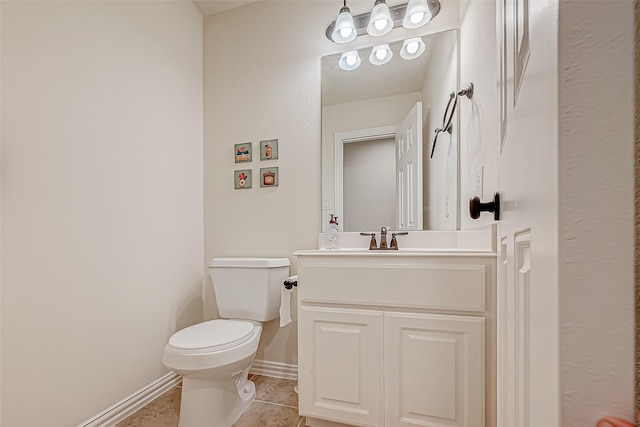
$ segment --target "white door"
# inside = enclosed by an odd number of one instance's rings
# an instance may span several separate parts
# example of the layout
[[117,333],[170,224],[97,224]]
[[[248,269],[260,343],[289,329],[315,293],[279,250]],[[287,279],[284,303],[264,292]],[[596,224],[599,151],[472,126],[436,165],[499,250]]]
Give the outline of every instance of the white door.
[[383,345],[382,340],[383,316],[382,311],[300,306],[299,317],[299,380],[300,398],[299,406],[301,414],[332,420],[370,426],[383,426]]
[[399,126],[396,132],[396,177],[397,215],[396,228],[402,230],[423,230],[423,218],[422,211],[423,201],[422,166],[422,102],[417,102]]
[[499,241],[498,302],[498,427],[554,427],[559,425],[558,398],[559,381],[558,366],[558,296],[557,209],[558,201],[557,182],[557,24],[557,1],[497,0],[497,20],[500,64],[499,69],[500,95],[501,138],[498,155],[498,189],[502,198],[502,219],[498,221]]
[[384,323],[385,337],[385,392],[386,396],[385,427],[423,426],[484,427],[484,370],[485,366],[484,331],[484,317],[407,313],[385,313]]

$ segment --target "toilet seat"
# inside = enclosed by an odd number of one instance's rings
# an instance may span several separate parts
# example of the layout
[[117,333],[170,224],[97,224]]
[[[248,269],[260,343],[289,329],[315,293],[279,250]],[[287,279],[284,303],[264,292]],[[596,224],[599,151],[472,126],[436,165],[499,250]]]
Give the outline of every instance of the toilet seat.
[[185,375],[189,372],[210,369],[235,363],[247,358],[252,359],[257,349],[262,330],[262,325],[240,320],[228,320],[218,319],[197,324],[176,332],[170,339],[165,348],[163,356],[163,362],[168,368],[181,375]]
[[191,326],[177,332],[170,338],[167,346],[174,352],[180,354],[195,354],[210,353],[220,351],[238,346],[244,343],[250,339],[254,330],[254,324],[248,321],[226,320],[212,320]]

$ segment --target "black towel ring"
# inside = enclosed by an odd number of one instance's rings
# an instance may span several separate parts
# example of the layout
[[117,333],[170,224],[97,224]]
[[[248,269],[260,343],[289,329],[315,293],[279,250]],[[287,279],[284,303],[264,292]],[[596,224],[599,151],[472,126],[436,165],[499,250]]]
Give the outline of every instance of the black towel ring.
[[450,98],[447,104],[443,117],[442,127],[435,129],[435,136],[432,147],[430,158],[433,158],[436,144],[439,133],[443,132],[452,133],[452,123],[459,96],[465,96],[470,99],[472,98],[474,89],[473,83],[469,83],[465,88],[457,92],[453,92],[450,94]]

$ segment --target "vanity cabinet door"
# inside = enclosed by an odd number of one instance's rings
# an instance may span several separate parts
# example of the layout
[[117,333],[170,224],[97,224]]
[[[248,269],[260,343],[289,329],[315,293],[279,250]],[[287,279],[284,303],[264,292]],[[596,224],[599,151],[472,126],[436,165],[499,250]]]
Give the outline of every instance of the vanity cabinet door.
[[299,309],[299,370],[298,377],[300,393],[299,407],[301,414],[339,422],[370,426],[383,426],[383,345],[382,341],[383,329],[383,315],[381,311],[302,306]]
[[407,426],[431,426],[484,427],[484,369],[485,365],[484,350],[484,319],[480,317],[386,312],[384,322],[385,352],[386,427]]

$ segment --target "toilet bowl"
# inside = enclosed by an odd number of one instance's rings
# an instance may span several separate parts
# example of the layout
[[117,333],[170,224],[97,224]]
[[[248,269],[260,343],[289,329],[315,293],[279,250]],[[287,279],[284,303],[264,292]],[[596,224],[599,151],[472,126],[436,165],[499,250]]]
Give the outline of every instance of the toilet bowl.
[[255,385],[247,379],[250,366],[257,349],[263,326],[247,321],[225,320],[214,320],[195,325],[180,331],[172,336],[165,349],[163,362],[169,369],[183,376],[181,410],[179,427],[232,426],[255,398]]
[[289,260],[285,258],[223,258],[213,260],[209,270],[216,296],[216,301],[221,315],[231,319],[217,319],[193,325],[175,333],[164,348],[163,361],[165,366],[183,377],[180,417],[178,427],[231,427],[240,417],[255,398],[255,386],[247,377],[260,340],[263,322],[277,318],[280,305],[273,302],[279,298],[281,286],[288,273]]

